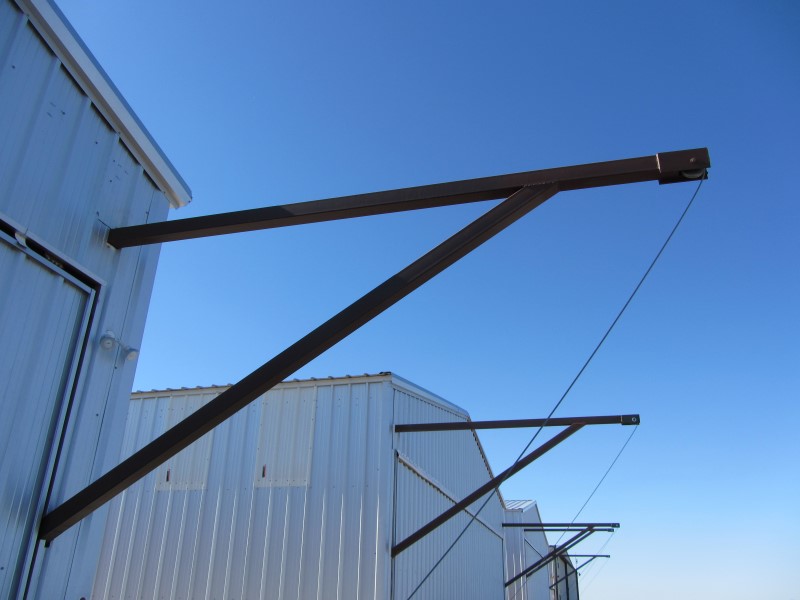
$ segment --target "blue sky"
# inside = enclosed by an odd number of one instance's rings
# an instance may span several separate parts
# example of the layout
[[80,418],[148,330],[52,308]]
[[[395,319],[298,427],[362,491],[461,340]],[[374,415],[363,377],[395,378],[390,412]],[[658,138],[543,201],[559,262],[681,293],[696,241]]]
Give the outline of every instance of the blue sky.
[[[716,597],[800,599],[795,569],[798,540],[800,340],[800,215],[796,158],[800,119],[800,9],[795,2],[495,2],[312,3],[58,0],[58,4],[191,187],[196,200],[171,218],[707,146],[714,165],[687,218],[628,311],[559,410],[560,416],[641,412],[643,425],[580,518],[623,523],[606,549],[614,557],[583,575],[582,598],[627,600]],[[695,184],[663,186],[651,183],[560,194],[302,370],[298,377],[394,371],[466,408],[474,419],[538,417],[549,412],[627,298],[693,193]],[[492,206],[481,204],[176,243],[164,246],[136,377],[137,390],[234,382]],[[630,433],[626,427],[587,427],[503,487],[506,498],[537,498],[546,521],[571,520]],[[480,436],[496,472],[510,464],[528,440],[529,431]],[[607,541],[599,534],[580,547],[589,554]]]

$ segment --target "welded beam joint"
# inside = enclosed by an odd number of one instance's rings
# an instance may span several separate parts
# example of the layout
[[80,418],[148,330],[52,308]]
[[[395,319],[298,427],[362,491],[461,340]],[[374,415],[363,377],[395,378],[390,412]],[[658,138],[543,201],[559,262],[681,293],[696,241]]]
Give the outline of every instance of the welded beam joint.
[[488,493],[497,490],[502,483],[578,431],[585,425],[575,424],[567,428],[515,463],[504,471],[487,482],[419,529],[392,547],[391,553],[393,557],[399,554],[451,519]]

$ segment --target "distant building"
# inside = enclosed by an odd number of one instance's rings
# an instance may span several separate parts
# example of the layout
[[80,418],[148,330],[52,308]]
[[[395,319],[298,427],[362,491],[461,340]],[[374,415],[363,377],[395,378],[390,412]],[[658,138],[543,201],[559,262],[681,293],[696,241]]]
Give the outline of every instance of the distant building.
[[107,513],[102,508],[47,546],[36,540],[41,516],[115,465],[158,257],[158,245],[117,251],[105,243],[108,228],[165,220],[170,206],[177,207],[191,200],[188,188],[55,7],[44,0],[0,0],[0,290],[0,558],[0,598],[28,597],[48,599],[89,597]]
[[[551,549],[544,531],[528,531],[519,527],[504,528],[506,552],[505,551],[507,580],[520,573],[548,555]],[[508,599],[521,600],[551,600],[553,593],[549,588],[552,581],[552,562],[528,576],[520,579],[507,588]],[[510,523],[542,523],[537,504],[529,499],[520,501],[506,501],[506,513],[505,522]]]
[[578,574],[572,561],[569,556],[564,554],[559,556],[552,561],[550,570],[552,574],[553,580],[552,588],[553,592],[552,600],[579,600]]
[[[392,559],[390,548],[492,477],[478,438],[473,432],[394,433],[394,424],[468,420],[463,409],[391,373],[376,375],[288,382],[282,383],[179,454],[112,501],[93,593],[98,598],[214,597],[219,598],[395,598],[405,600],[474,514],[479,502]],[[414,598],[505,598],[504,542],[502,525],[506,512],[501,496],[495,493],[463,538],[420,589]],[[131,401],[122,454],[128,455],[225,389],[216,387],[134,393]]]

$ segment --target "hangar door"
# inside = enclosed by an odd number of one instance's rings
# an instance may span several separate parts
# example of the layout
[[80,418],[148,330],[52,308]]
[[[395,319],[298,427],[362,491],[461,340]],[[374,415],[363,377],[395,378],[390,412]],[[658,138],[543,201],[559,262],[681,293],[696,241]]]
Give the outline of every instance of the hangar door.
[[57,265],[20,244],[13,238],[0,231],[0,529],[4,532],[0,539],[0,598],[10,598],[18,587],[36,535],[35,527],[41,515],[46,489],[49,484],[51,450],[62,429],[89,323],[94,296],[94,290],[70,276]]

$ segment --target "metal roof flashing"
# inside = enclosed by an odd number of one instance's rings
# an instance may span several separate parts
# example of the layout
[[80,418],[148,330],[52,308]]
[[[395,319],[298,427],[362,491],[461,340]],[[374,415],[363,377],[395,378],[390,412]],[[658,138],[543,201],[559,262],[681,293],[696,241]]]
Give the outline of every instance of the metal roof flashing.
[[418,385],[417,385],[393,372],[386,372],[380,374],[390,376],[392,381],[400,387],[406,388],[409,391],[423,397],[432,402],[439,404],[441,407],[454,412],[461,416],[466,420],[471,420],[469,413],[465,409]]
[[15,0],[16,3],[91,101],[120,137],[122,141],[151,178],[166,196],[172,208],[178,208],[187,205],[192,199],[191,190],[147,130],[57,6],[48,0]]

